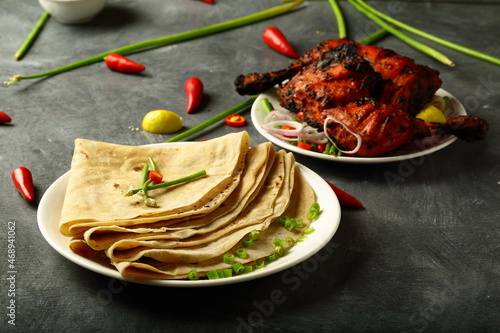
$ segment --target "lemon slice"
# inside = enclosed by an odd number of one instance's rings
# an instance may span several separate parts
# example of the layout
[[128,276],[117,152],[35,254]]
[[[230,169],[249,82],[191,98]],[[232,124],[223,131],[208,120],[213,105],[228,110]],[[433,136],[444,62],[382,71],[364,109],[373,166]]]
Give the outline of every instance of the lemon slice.
[[183,128],[183,121],[181,117],[175,113],[171,111],[165,110],[155,110],[149,112],[145,115],[143,119],[142,124],[143,129],[149,132],[159,134],[167,134],[176,132]]
[[443,113],[440,109],[433,105],[428,105],[416,115],[416,118],[418,118],[426,122],[441,123],[447,122],[446,121],[446,119]]

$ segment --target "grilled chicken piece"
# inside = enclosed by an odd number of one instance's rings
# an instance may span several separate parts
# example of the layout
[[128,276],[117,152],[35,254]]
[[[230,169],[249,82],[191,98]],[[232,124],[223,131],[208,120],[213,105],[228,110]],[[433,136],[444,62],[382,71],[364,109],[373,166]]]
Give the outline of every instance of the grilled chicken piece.
[[[320,117],[315,124],[323,123],[328,119],[326,126],[328,132],[342,150],[354,151],[356,156],[370,157],[386,155],[403,146],[413,141],[427,136],[452,134],[466,141],[473,141],[483,139],[488,129],[488,124],[480,118],[463,116],[450,119],[446,122],[441,124],[425,122],[413,117],[407,113],[400,110],[391,105],[373,101],[369,101],[361,103],[352,103],[346,106],[323,110]],[[357,134],[359,138],[354,137],[351,131]]]
[[[258,94],[280,84],[277,94],[281,105],[292,112],[304,112],[307,123],[321,130],[326,119],[336,119],[342,122],[344,126],[328,121],[327,130],[332,138],[345,150],[354,150],[356,156],[380,156],[385,155],[416,139],[438,133],[456,135],[468,141],[483,139],[489,125],[483,120],[473,117],[459,117],[442,124],[425,123],[414,117],[430,100],[442,83],[437,71],[425,66],[415,64],[411,59],[397,54],[393,51],[373,46],[363,45],[349,40],[339,39],[325,41],[317,45],[284,70],[267,73],[255,73],[239,76],[235,82],[237,92],[241,94]],[[362,140],[357,139],[351,132],[357,133]]]

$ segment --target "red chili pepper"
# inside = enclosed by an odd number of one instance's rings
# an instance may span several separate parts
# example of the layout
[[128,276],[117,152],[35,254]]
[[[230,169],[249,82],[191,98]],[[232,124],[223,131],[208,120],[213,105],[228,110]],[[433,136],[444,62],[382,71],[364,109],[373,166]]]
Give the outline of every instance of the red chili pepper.
[[198,0],[209,4],[215,4],[215,1],[213,0]]
[[331,183],[327,181],[326,180],[327,183],[332,189],[335,193],[339,201],[340,205],[344,207],[357,208],[362,208],[364,207],[362,203],[357,199],[351,195],[340,189]]
[[149,173],[149,177],[153,182],[157,184],[162,182],[163,178],[163,175],[159,172],[154,170],[150,170]]
[[264,30],[262,37],[265,43],[271,48],[276,51],[289,57],[297,59],[300,57],[291,44],[287,40],[283,33],[276,27],[269,27]]
[[300,141],[297,143],[297,147],[303,149],[307,150],[311,150],[312,148],[312,146],[306,143]]
[[240,127],[245,125],[246,119],[242,116],[238,114],[231,114],[225,117],[225,121],[226,125],[236,127]]
[[187,108],[186,112],[189,114],[193,112],[200,104],[202,100],[204,88],[202,81],[196,77],[192,77],[187,79],[184,85],[185,90],[187,98]]
[[23,198],[29,202],[33,201],[35,197],[34,194],[34,186],[31,171],[25,167],[18,167],[12,172],[11,177],[14,184],[17,189],[23,197]]
[[105,62],[108,68],[115,71],[127,73],[137,73],[141,72],[145,70],[145,66],[141,64],[135,62],[119,54],[115,53],[111,53],[105,57]]
[[0,112],[0,123],[2,123],[11,122],[12,120],[10,116],[9,116],[5,113],[1,111]]

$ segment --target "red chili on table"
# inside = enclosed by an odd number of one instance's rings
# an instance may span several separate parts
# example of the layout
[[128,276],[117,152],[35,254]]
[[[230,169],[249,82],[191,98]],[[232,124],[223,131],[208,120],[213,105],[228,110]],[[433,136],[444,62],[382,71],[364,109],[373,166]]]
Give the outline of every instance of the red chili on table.
[[34,187],[32,175],[29,169],[25,167],[18,167],[12,172],[11,177],[14,184],[16,188],[26,201],[30,202],[34,200],[35,197],[34,192]]
[[298,59],[300,56],[293,47],[288,41],[282,32],[276,27],[267,27],[264,31],[262,36],[263,40],[269,47],[278,52],[292,58]]
[[240,127],[245,125],[246,121],[246,119],[242,116],[238,114],[231,114],[225,117],[225,124],[229,126],[236,127]]
[[159,172],[154,170],[150,170],[149,173],[149,178],[156,184],[161,183],[163,179],[163,175]]
[[119,54],[115,53],[111,53],[104,58],[106,64],[109,69],[120,72],[129,73],[137,73],[141,72],[145,70],[145,66],[129,59]]
[[209,4],[215,4],[215,1],[213,0],[198,0]]
[[10,116],[5,113],[1,111],[0,112],[0,123],[2,123],[11,122],[12,120]]
[[184,85],[184,89],[186,93],[187,99],[187,107],[186,112],[189,114],[193,112],[200,104],[202,100],[204,88],[202,81],[196,77],[192,77],[187,79]]
[[327,181],[326,180],[327,183],[332,189],[336,195],[339,201],[340,205],[344,207],[357,208],[361,208],[365,207],[363,205],[358,199],[342,190],[337,187],[331,183]]

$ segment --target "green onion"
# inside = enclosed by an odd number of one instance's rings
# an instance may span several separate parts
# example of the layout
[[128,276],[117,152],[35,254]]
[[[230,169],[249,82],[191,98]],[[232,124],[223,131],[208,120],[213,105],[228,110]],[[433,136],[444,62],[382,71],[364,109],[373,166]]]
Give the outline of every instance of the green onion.
[[[176,185],[193,180],[202,176],[206,175],[206,172],[207,171],[203,170],[198,172],[191,175],[174,180],[160,183],[145,187],[147,191],[171,186]],[[131,190],[132,193],[135,194],[142,190],[142,188],[138,189]]]
[[279,256],[281,257],[285,255],[285,250],[283,246],[276,246],[275,249],[275,253]]
[[316,221],[319,217],[320,214],[318,212],[314,211],[309,211],[307,215],[307,219],[311,222]]
[[259,261],[255,263],[255,269],[260,269],[265,267],[265,262],[263,261]]
[[164,142],[174,142],[179,141],[199,132],[200,131],[222,120],[227,116],[233,113],[239,112],[251,106],[257,97],[255,96],[227,110],[192,128]]
[[287,237],[284,242],[283,247],[284,247],[286,251],[287,250],[291,248],[295,245],[295,242],[293,238],[289,237]]
[[319,212],[320,210],[320,206],[318,202],[313,202],[311,205],[310,210]]
[[253,244],[253,239],[250,237],[246,237],[244,238],[243,238],[242,242],[242,246],[247,248],[252,246]]
[[452,49],[477,58],[483,60],[490,62],[497,65],[500,65],[500,58],[457,44],[449,41],[415,28],[384,14],[370,6],[363,1],[355,0],[362,7],[383,19],[393,24],[414,34],[424,38]]
[[193,271],[188,272],[188,279],[191,280],[198,280],[200,277],[199,273],[195,270],[191,270]]
[[241,262],[238,262],[231,266],[233,271],[236,275],[240,275],[240,274],[244,273],[245,268]]
[[274,110],[274,108],[273,106],[267,98],[263,98],[260,100],[260,104],[262,108],[266,114]]
[[149,162],[152,170],[157,171],[157,167],[155,162],[154,161],[151,157],[148,157]]
[[265,258],[267,260],[265,261],[272,262],[273,262],[277,260],[276,253],[274,253],[270,255]]
[[454,64],[448,57],[436,50],[414,39],[403,33],[381,19],[365,7],[357,0],[348,0],[353,6],[374,22],[389,32],[396,37],[424,53],[449,66],[454,66]]
[[235,252],[235,256],[239,258],[245,258],[247,256],[246,249],[244,248],[238,248]]
[[297,227],[297,224],[295,219],[290,219],[286,221],[284,226],[287,231],[291,231]]
[[328,0],[332,8],[335,15],[335,17],[337,21],[339,33],[339,39],[343,39],[347,37],[346,28],[345,22],[343,17],[342,12],[336,0]]
[[382,28],[374,33],[358,41],[361,44],[365,44],[367,45],[372,44],[388,34],[389,32],[385,29]]
[[255,229],[256,230],[252,230],[249,234],[249,236],[252,240],[257,241],[260,237],[261,233],[260,231]]
[[244,266],[244,269],[243,274],[249,273],[253,271],[253,266]]
[[289,220],[289,217],[285,216],[280,216],[278,219],[278,223],[283,226],[284,226],[287,220]]
[[233,273],[232,269],[222,269],[217,271],[220,278],[223,278],[232,277],[232,273]]
[[314,232],[316,230],[312,227],[309,228],[304,231],[304,235],[308,235]]
[[296,218],[298,219],[295,219],[296,224],[296,228],[299,228],[303,226],[303,224],[304,224],[302,219],[300,218]]
[[299,236],[296,241],[297,242],[302,242],[306,240],[307,238],[307,236],[302,235],[304,236]]
[[28,35],[26,39],[15,54],[14,59],[15,61],[19,60],[24,56],[31,46],[42,29],[47,20],[49,19],[50,15],[48,12],[44,12],[39,19],[31,31]]
[[278,246],[282,246],[284,243],[284,241],[280,239],[276,238],[275,240],[274,238],[273,245]]
[[219,275],[217,271],[218,270],[214,270],[207,272],[207,276],[209,280],[216,279],[220,278],[219,277]]
[[233,264],[235,262],[234,258],[235,258],[234,254],[230,253],[225,253],[227,254],[224,254],[223,258],[223,262],[227,264]]
[[303,3],[303,0],[298,0],[287,4],[278,6],[252,14],[232,20],[200,28],[177,34],[149,40],[126,46],[102,53],[95,56],[60,67],[56,69],[37,74],[25,76],[17,75],[13,76],[6,84],[22,81],[22,79],[31,79],[55,75],[84,66],[102,61],[108,55],[112,53],[116,53],[124,55],[135,51],[154,48],[169,45],[194,39],[240,27],[268,19],[288,12],[297,6]]

